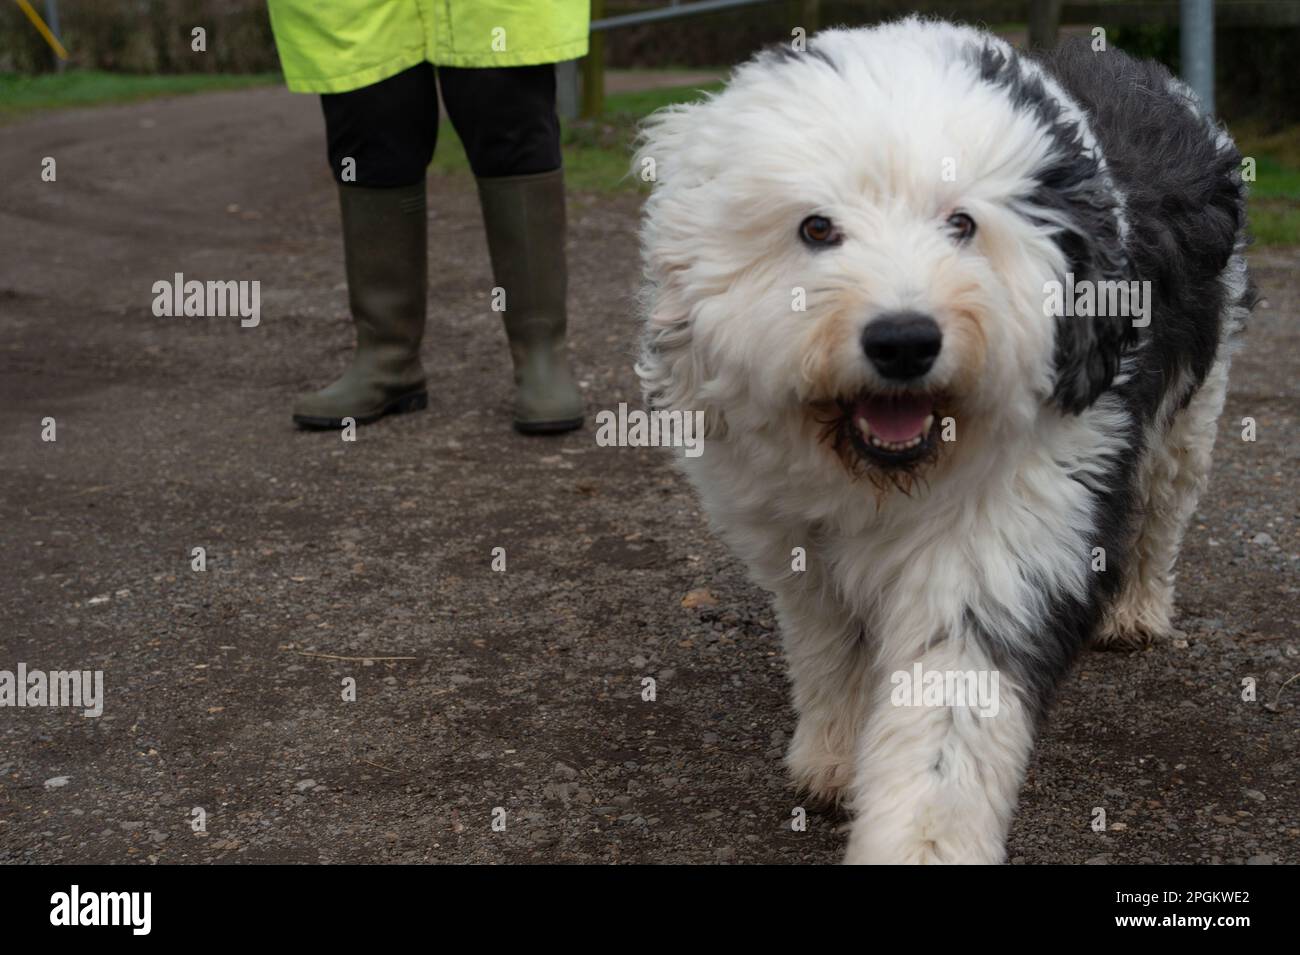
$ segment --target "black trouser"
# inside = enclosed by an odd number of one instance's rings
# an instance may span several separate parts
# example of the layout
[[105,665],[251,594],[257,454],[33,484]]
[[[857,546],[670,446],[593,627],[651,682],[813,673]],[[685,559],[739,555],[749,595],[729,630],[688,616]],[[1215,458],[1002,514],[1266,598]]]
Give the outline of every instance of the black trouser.
[[[437,81],[451,121],[464,146],[474,174],[481,178],[548,172],[561,166],[559,124],[555,109],[556,84],[554,65],[495,68],[436,68]],[[423,180],[435,149],[439,120],[434,66],[425,62],[375,84],[350,92],[321,95],[327,130],[329,162],[339,184],[372,187],[407,187]],[[344,181],[345,159],[354,159],[355,180]]]

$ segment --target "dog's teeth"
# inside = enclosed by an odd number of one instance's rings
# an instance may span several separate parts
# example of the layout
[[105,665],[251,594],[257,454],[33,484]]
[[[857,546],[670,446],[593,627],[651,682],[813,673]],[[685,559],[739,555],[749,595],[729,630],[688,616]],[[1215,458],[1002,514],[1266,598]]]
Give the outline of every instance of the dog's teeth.
[[905,441],[886,441],[875,435],[870,434],[869,431],[864,431],[864,435],[872,447],[891,452],[899,452],[909,450],[917,447],[924,441],[924,435],[919,435]]
[[864,437],[869,438],[871,437],[871,431],[869,423],[863,416],[856,419],[856,425]]
[[929,432],[934,422],[934,415],[932,414],[927,416],[923,423],[922,433],[924,434]]

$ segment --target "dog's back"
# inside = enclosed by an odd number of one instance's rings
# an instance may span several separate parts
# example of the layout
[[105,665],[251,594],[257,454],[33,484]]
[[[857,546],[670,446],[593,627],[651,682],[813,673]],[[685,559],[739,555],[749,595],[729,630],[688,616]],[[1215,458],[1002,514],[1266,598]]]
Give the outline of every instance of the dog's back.
[[1105,645],[1132,646],[1172,632],[1173,572],[1183,532],[1207,480],[1218,418],[1224,404],[1232,337],[1241,329],[1256,297],[1243,254],[1246,243],[1246,192],[1241,173],[1241,155],[1227,132],[1204,113],[1193,92],[1158,63],[1136,59],[1118,50],[1096,51],[1079,38],[1038,57],[1038,61],[1085,112],[1124,207],[1126,271],[1131,280],[1148,283],[1151,315],[1136,337],[1114,389],[1131,415],[1134,447],[1141,450],[1127,479],[1113,481],[1107,497],[1111,512],[1132,514],[1133,527],[1113,527],[1113,544],[1129,543],[1121,576],[1094,580],[1108,609],[1097,638]]
[[1183,401],[1206,378],[1224,333],[1237,330],[1222,328],[1231,307],[1240,304],[1221,280],[1245,229],[1245,190],[1241,175],[1241,156],[1231,138],[1203,113],[1192,92],[1159,63],[1135,59],[1119,50],[1094,51],[1086,40],[1076,38],[1039,57],[1040,62],[1087,114],[1123,202],[1129,229],[1125,242],[1132,278],[1150,282],[1153,316],[1142,337],[1151,339],[1143,361],[1145,404],[1155,402],[1166,384],[1180,381]]

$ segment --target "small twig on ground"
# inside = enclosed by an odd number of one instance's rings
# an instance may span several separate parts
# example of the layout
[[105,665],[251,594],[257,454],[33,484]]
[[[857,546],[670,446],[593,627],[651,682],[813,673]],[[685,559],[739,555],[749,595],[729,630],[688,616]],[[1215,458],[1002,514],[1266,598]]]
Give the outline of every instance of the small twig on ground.
[[360,759],[361,762],[391,773],[401,773],[405,770],[394,769],[377,763],[367,759]]
[[1264,703],[1264,708],[1271,712],[1279,712],[1279,703],[1283,690],[1291,683],[1300,678],[1300,673],[1297,673],[1282,684],[1277,693],[1273,703]]

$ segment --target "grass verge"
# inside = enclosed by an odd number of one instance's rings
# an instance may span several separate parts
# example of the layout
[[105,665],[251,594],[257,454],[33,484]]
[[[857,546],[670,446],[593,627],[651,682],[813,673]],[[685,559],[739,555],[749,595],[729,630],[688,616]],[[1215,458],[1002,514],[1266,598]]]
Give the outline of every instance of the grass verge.
[[71,70],[66,72],[35,75],[0,74],[0,122],[10,122],[38,111],[136,101],[155,97],[271,85],[283,82],[279,74],[186,74],[164,75],[115,73],[91,70]]
[[1287,246],[1300,245],[1300,126],[1293,126],[1266,134],[1248,124],[1233,131],[1243,156],[1254,161],[1254,181],[1250,183],[1250,230],[1258,246]]
[[[605,114],[598,119],[566,121],[562,127],[566,184],[574,190],[604,193],[627,191],[634,192],[644,185],[630,174],[632,144],[635,138],[637,125],[642,119],[663,106],[701,99],[706,92],[720,88],[720,83],[701,87],[668,87],[641,91],[612,94],[607,97]],[[444,119],[439,130],[439,143],[432,166],[436,172],[447,174],[469,173],[469,166],[462,147],[449,122]]]

